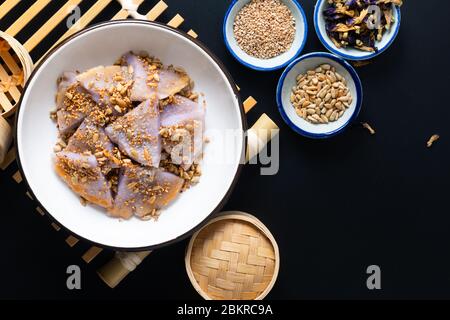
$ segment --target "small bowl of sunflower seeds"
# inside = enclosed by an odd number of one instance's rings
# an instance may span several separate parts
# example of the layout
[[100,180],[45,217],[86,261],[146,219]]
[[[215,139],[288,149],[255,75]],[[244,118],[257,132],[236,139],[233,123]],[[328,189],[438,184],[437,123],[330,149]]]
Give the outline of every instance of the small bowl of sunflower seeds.
[[314,23],[317,35],[324,46],[331,52],[348,60],[358,61],[372,59],[387,50],[395,40],[399,32],[401,19],[401,13],[400,8],[403,4],[403,0],[317,0],[314,15]]
[[362,105],[363,95],[362,84],[354,68],[343,59],[335,55],[328,53],[317,52],[304,55],[292,62],[282,74],[277,87],[277,105],[283,119],[294,131],[308,138],[320,139],[332,137],[340,133],[358,117]]
[[301,53],[306,43],[308,29],[306,16],[300,4],[295,0],[234,0],[226,13],[223,24],[223,33],[225,45],[236,60],[248,68],[260,71],[272,71],[285,67]]

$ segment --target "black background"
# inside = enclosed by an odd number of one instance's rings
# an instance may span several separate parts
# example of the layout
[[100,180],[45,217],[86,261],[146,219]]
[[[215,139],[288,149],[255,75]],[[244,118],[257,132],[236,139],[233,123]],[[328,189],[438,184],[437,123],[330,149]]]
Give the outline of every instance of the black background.
[[[167,21],[178,11],[185,19],[182,30],[195,29],[200,38],[225,64],[241,88],[242,98],[253,95],[259,103],[247,116],[250,126],[264,111],[281,127],[280,170],[276,176],[260,176],[259,165],[245,166],[238,184],[224,209],[246,211],[257,216],[266,224],[278,241],[281,254],[281,269],[277,282],[268,299],[425,298],[450,298],[450,213],[448,208],[450,169],[449,136],[450,100],[448,59],[450,55],[448,17],[449,1],[406,1],[402,9],[402,26],[398,37],[390,49],[367,66],[357,69],[364,86],[364,104],[358,121],[368,121],[378,132],[373,137],[357,123],[340,136],[324,141],[313,141],[299,136],[287,127],[278,113],[275,102],[275,88],[281,72],[260,73],[245,68],[234,60],[224,46],[221,30],[223,17],[230,1],[208,0],[165,0],[170,7],[159,20]],[[80,257],[90,245],[82,242],[70,249],[64,241],[66,232],[54,232],[47,219],[36,213],[35,204],[25,196],[25,186],[16,184],[11,177],[18,167],[14,164],[1,174],[0,200],[2,204],[0,219],[0,298],[85,298],[200,299],[188,280],[184,267],[184,255],[187,241],[155,251],[114,290],[109,289],[95,274],[95,270],[111,257],[111,253],[104,252],[88,266]],[[15,38],[22,42],[26,41],[65,1],[54,1]],[[315,0],[300,1],[308,17],[309,29],[308,40],[304,52],[325,51],[315,33],[312,19]],[[66,290],[66,267],[77,263],[82,269],[82,291]],[[380,265],[382,273],[382,290],[370,291],[366,288],[366,267],[373,264]],[[65,20],[31,53],[35,61],[66,31]],[[0,21],[0,29],[4,30],[20,16],[34,1],[23,1]],[[119,5],[114,1],[94,22],[107,20],[118,11]],[[441,138],[432,149],[426,149],[426,142],[433,133],[439,133]],[[157,1],[144,1],[140,12],[147,12]],[[94,1],[84,0],[81,5],[83,13]]]

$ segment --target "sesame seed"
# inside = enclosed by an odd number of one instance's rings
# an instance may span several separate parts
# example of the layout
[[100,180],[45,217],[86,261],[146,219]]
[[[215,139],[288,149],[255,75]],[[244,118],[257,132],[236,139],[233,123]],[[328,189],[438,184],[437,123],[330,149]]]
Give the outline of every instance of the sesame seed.
[[234,21],[234,35],[237,42],[241,49],[251,56],[262,59],[269,59],[281,55],[290,49],[295,37],[295,20],[289,8],[279,0],[252,0],[240,10]]

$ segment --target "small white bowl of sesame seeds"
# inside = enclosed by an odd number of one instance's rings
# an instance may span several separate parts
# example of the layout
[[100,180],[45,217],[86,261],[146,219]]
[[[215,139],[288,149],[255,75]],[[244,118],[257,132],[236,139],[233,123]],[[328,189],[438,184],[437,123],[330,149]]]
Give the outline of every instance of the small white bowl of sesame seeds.
[[306,43],[308,30],[306,17],[302,7],[296,0],[234,0],[230,6],[224,18],[223,29],[224,41],[228,49],[235,59],[248,68],[260,71],[272,71],[285,67],[301,53]]

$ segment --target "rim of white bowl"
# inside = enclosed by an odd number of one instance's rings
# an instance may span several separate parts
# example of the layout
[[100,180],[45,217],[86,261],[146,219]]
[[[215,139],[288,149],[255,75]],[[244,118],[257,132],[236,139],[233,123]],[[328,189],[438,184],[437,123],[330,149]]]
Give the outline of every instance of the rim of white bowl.
[[[324,139],[333,137],[341,133],[352,123],[353,123],[358,116],[361,110],[363,99],[363,90],[362,83],[355,69],[346,61],[342,58],[331,53],[323,52],[315,52],[306,54],[298,58],[289,65],[283,72],[277,85],[276,98],[278,109],[283,119],[290,128],[299,134],[305,137],[315,139]],[[317,57],[330,59],[341,65],[343,67],[348,71],[354,81],[357,95],[356,100],[356,105],[352,115],[347,122],[337,129],[333,131],[322,133],[313,133],[305,130],[296,125],[288,116],[285,110],[285,106],[283,105],[282,92],[285,80],[290,71],[298,64],[307,59]],[[287,107],[292,107],[291,105]]]
[[[135,19],[121,19],[97,23],[90,26],[75,33],[61,42],[44,55],[40,62],[33,71],[23,90],[15,116],[15,138],[18,134],[18,124],[21,107],[28,85],[47,59],[53,55],[58,49],[79,36],[92,30],[110,25],[121,24],[144,24],[162,28],[173,32],[186,38],[201,49],[215,61],[227,79],[231,86],[238,101],[243,132],[246,132],[248,128],[242,101],[233,78],[224,65],[205,45],[198,40],[179,30],[158,22]],[[20,154],[18,151],[16,160],[18,168],[24,179],[24,183],[37,203],[44,211],[50,221],[55,222],[70,234],[78,238],[101,248],[119,251],[137,252],[142,251],[149,251],[168,246],[181,241],[187,238],[199,230],[210,220],[213,215],[218,213],[226,203],[235,187],[238,181],[243,168],[244,164],[240,163],[237,168],[234,178],[225,195],[213,211],[208,214],[197,226],[173,239],[154,245],[138,247],[123,247],[107,245],[99,243],[81,236],[75,231],[68,228],[51,214],[35,195],[29,184],[21,163]],[[246,139],[245,138],[241,152],[243,156],[245,151]],[[18,145],[18,139],[15,139],[15,144],[16,150],[19,150]]]
[[323,14],[320,10],[322,3],[327,0],[317,0],[315,7],[314,14],[314,26],[318,37],[322,44],[331,52],[345,59],[355,61],[359,61],[368,60],[377,56],[378,56],[387,50],[393,43],[397,37],[400,30],[401,20],[401,12],[400,7],[394,5],[397,15],[396,27],[394,32],[391,36],[391,38],[384,47],[380,48],[377,52],[373,53],[367,53],[367,55],[360,56],[356,56],[348,54],[343,52],[343,50],[331,45],[326,41],[324,37],[328,37],[328,35],[321,32],[319,28],[318,21],[319,14]]
[[303,40],[299,48],[293,57],[285,62],[281,64],[274,67],[269,68],[265,68],[257,65],[252,64],[240,58],[238,54],[234,51],[230,44],[228,39],[226,30],[228,23],[230,14],[232,10],[238,2],[244,0],[233,0],[233,1],[228,8],[224,18],[222,31],[225,44],[228,50],[232,55],[235,59],[243,65],[251,69],[258,71],[271,71],[278,70],[288,65],[298,57],[302,52],[306,44],[308,35],[308,24],[306,19],[306,15],[300,3],[296,0],[286,0],[294,3],[297,7],[302,15],[304,28]]

